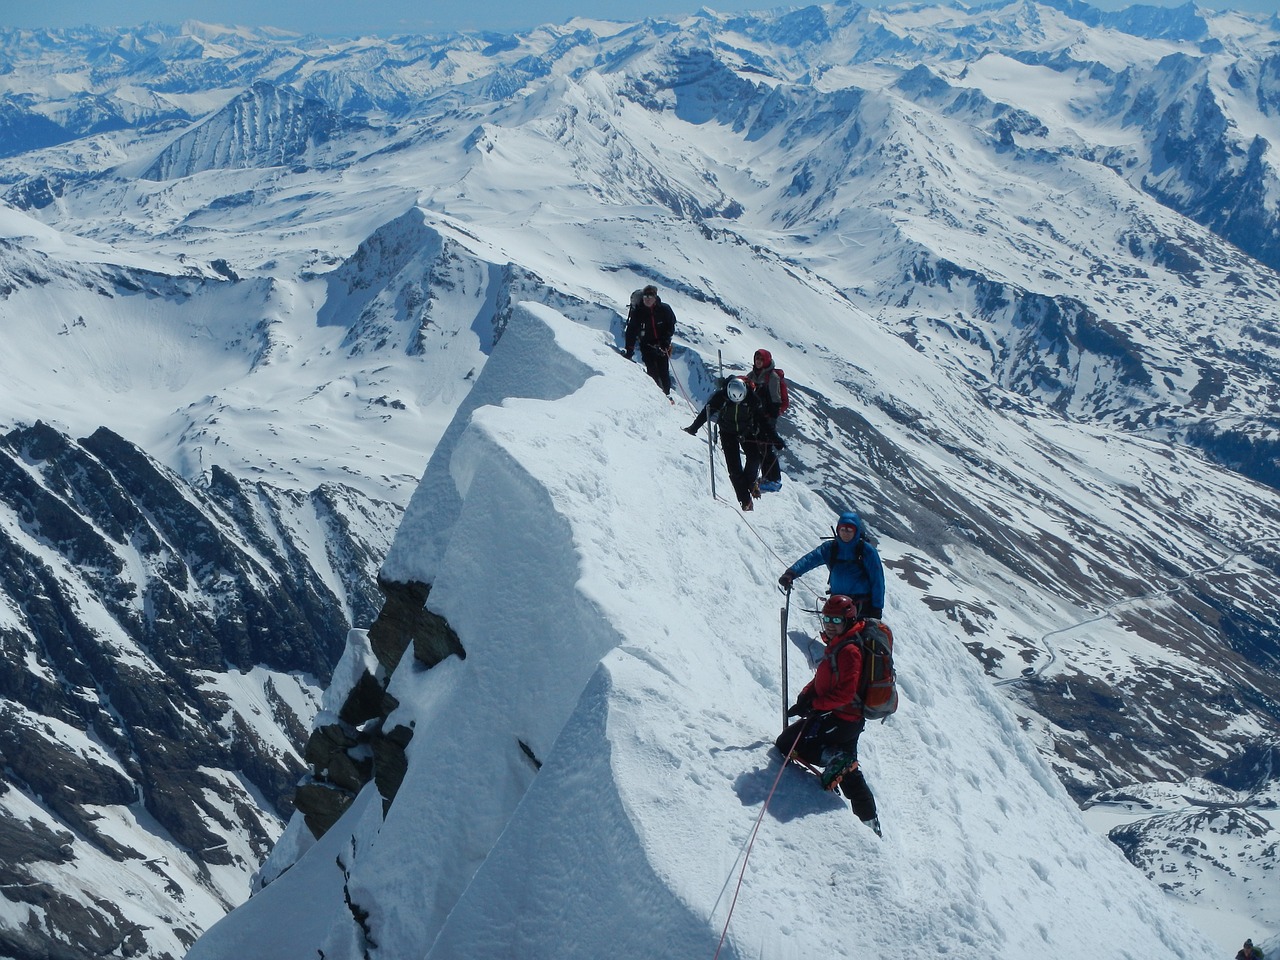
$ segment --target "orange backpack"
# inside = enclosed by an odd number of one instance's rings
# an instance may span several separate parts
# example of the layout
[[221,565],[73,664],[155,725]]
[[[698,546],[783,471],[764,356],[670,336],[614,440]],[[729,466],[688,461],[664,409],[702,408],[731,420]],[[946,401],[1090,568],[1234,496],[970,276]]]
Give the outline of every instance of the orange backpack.
[[824,655],[838,681],[837,655],[842,648],[851,643],[858,643],[862,656],[862,667],[857,696],[849,706],[860,711],[866,720],[885,719],[897,710],[898,698],[892,657],[893,635],[888,626],[877,620],[863,620],[857,627],[854,635],[840,641]]

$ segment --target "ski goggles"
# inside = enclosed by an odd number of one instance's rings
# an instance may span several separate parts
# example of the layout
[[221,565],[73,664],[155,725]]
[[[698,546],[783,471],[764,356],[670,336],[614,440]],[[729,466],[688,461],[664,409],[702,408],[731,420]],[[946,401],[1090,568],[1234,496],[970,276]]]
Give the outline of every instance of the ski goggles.
[[822,624],[842,625],[845,621],[845,617],[841,616],[837,616],[821,615]]

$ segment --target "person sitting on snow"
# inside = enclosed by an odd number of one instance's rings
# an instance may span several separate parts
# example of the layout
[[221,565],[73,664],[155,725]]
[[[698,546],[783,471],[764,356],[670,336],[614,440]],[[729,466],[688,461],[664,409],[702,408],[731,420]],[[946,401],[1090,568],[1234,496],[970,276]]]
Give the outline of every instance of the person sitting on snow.
[[866,722],[857,701],[863,658],[859,644],[853,641],[860,619],[858,602],[849,596],[832,595],[822,608],[822,633],[825,644],[824,654],[811,681],[802,689],[786,716],[799,718],[788,725],[775,741],[776,748],[786,757],[795,756],[815,768],[822,767],[821,780],[824,789],[831,790],[837,787],[850,802],[853,813],[880,836],[881,832],[874,798],[858,762],[857,745]]

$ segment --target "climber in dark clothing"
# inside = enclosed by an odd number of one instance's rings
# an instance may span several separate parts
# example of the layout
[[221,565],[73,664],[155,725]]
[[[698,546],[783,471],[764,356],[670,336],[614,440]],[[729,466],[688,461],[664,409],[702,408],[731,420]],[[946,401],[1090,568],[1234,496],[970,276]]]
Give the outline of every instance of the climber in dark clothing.
[[666,395],[670,395],[670,367],[671,343],[675,328],[676,320],[673,309],[660,299],[655,286],[649,285],[643,288],[639,302],[633,302],[629,312],[625,333],[625,346],[624,355],[629,359],[633,359],[635,347],[638,343],[646,370]]
[[695,420],[685,431],[693,436],[712,414],[718,414],[718,422],[727,471],[742,509],[747,512],[753,509],[753,497],[759,496],[755,485],[764,447],[782,443],[766,417],[760,401],[742,377],[727,379],[712,395]]
[[[788,394],[781,371],[776,368],[772,355],[768,350],[761,348],[754,353],[752,370],[746,375],[746,379],[760,399],[771,428],[776,431],[778,419],[787,411],[789,404]],[[764,449],[760,470],[760,489],[771,492],[780,489],[782,480],[776,448],[771,446]]]

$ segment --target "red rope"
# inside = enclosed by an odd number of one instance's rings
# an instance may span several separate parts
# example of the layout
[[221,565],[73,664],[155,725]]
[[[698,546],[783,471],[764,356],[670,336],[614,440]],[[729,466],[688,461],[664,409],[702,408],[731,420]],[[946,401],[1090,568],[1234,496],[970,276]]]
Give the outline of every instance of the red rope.
[[760,813],[756,821],[744,855],[741,869],[722,932],[713,960],[717,960],[725,941],[732,916],[742,885],[751,851],[764,815],[780,781],[783,772],[790,761],[807,724],[807,718],[805,723],[801,724],[795,740],[785,758],[769,792],[766,797]]

